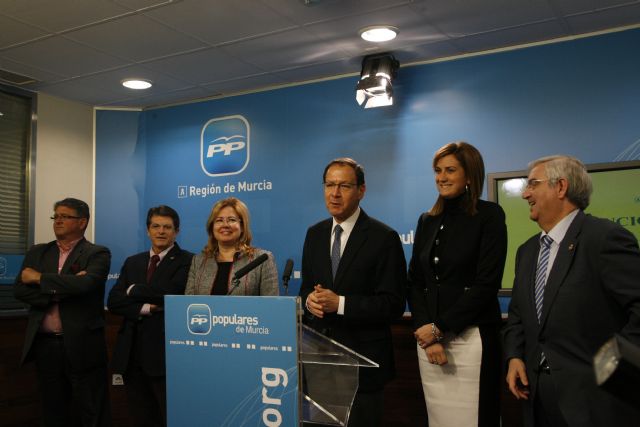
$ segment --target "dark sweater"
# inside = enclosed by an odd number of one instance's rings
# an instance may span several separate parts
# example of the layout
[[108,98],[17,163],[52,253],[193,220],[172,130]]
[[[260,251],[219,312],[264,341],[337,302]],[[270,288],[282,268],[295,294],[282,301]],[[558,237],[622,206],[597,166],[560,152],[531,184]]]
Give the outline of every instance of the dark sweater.
[[443,213],[432,217],[426,213],[422,214],[418,222],[412,256],[409,267],[409,303],[415,328],[434,321],[442,332],[452,331],[457,335],[469,326],[500,322],[500,311],[497,296],[501,283],[507,248],[507,235],[504,211],[495,203],[479,200],[476,215],[470,216],[459,207],[462,195],[457,199],[446,200]]

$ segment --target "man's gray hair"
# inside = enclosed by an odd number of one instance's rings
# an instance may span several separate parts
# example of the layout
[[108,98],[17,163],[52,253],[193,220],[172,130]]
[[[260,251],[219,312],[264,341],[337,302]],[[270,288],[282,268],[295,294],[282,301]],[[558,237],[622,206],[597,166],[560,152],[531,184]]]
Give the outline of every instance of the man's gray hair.
[[588,207],[593,188],[591,179],[584,164],[576,158],[565,155],[554,155],[545,157],[532,161],[528,166],[528,171],[539,165],[544,165],[546,175],[549,180],[549,185],[555,186],[560,178],[564,178],[568,182],[567,198],[580,209],[584,210]]

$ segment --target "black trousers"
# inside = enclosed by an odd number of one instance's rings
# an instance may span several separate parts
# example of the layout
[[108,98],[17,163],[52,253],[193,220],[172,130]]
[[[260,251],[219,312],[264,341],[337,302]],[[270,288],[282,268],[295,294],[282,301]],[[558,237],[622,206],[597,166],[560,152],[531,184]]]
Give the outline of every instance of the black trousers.
[[129,413],[135,427],[161,427],[166,426],[166,384],[165,377],[153,377],[146,374],[140,364],[135,361],[136,357],[132,357],[124,377],[124,381],[127,399]]
[[557,403],[557,399],[552,371],[545,361],[539,369],[537,381],[536,394],[534,398],[534,414],[536,427],[566,427],[568,425],[563,416]]
[[42,420],[41,425],[46,427],[91,426],[99,427],[111,425],[111,419],[108,390],[106,359],[104,365],[89,370],[75,371],[69,366],[66,355],[63,337],[54,335],[38,334],[35,339],[33,349],[35,358],[37,377],[40,390],[42,406]]
[[384,404],[384,393],[383,389],[378,391],[368,392],[357,392],[351,410],[348,421],[348,427],[377,427],[381,426],[383,416]]

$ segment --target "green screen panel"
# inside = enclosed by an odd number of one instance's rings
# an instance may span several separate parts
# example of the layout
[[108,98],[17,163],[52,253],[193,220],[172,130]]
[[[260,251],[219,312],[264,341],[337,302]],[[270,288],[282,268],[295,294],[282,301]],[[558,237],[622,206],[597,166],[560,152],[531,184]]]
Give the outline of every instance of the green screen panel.
[[[586,212],[599,217],[607,218],[625,227],[630,231],[640,240],[640,161],[629,162],[611,163],[604,165],[587,165],[593,184],[593,191],[590,204]],[[529,208],[527,202],[520,196],[526,182],[526,171],[489,174],[490,198],[498,203],[505,210],[508,235],[508,249],[502,285],[502,289],[511,289],[514,277],[515,257],[518,247],[532,236],[540,232],[536,223],[529,219]]]

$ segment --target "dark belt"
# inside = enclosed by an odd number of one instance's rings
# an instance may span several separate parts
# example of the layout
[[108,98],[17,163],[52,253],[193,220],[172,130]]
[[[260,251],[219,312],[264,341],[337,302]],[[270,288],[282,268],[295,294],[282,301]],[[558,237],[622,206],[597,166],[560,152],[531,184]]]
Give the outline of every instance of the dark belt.
[[538,368],[539,373],[551,374],[551,369],[546,358],[543,360],[542,360]]
[[37,337],[45,339],[63,339],[64,335],[63,333],[43,332],[37,332]]

